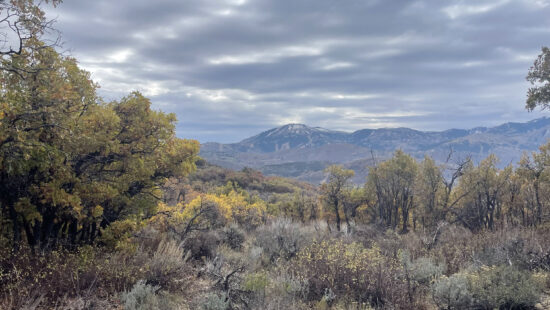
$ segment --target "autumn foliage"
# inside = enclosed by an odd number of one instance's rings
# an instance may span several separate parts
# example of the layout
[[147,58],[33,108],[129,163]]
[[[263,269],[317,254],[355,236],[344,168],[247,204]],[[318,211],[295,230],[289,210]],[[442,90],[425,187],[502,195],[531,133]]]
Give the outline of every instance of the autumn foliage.
[[[340,166],[328,166],[324,183],[318,186],[284,178],[266,176],[250,168],[234,171],[211,165],[198,157],[199,142],[175,137],[176,116],[152,109],[150,100],[137,92],[107,103],[97,93],[98,86],[74,59],[56,51],[56,42],[45,41],[45,34],[53,30],[40,5],[30,0],[0,1],[11,22],[18,21],[19,43],[0,52],[0,309],[529,309],[545,307],[550,289],[550,204],[550,144],[542,146],[538,152],[526,154],[519,163],[502,168],[494,155],[477,163],[467,158],[437,162],[427,156],[420,161],[397,149],[392,158],[375,161],[364,184],[352,184],[353,171]],[[545,48],[528,77],[536,82],[548,62]],[[544,99],[540,88],[530,92],[530,110]]]

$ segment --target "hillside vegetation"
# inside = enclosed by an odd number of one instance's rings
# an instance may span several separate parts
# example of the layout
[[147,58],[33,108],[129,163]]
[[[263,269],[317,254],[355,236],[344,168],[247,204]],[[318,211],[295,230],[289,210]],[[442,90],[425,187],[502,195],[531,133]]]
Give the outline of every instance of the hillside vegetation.
[[[16,0],[0,4],[7,11],[20,45],[1,50],[0,85],[0,309],[380,309],[534,309],[547,307],[550,279],[550,144],[543,145],[538,152],[526,154],[516,166],[500,167],[494,154],[477,163],[468,158],[457,158],[451,153],[443,165],[426,156],[421,162],[399,149],[388,160],[375,162],[368,166],[368,176],[360,186],[351,182],[354,172],[341,166],[330,166],[324,171],[326,181],[320,186],[280,177],[267,176],[250,168],[235,171],[210,164],[199,157],[199,142],[175,137],[175,116],[151,109],[151,101],[136,91],[114,102],[104,102],[97,94],[89,73],[79,68],[75,59],[56,52],[56,41],[50,42],[51,24],[34,1]],[[528,76],[536,76],[537,69],[550,67],[550,51],[545,49]],[[528,108],[547,101],[534,87]],[[549,74],[543,74],[539,82],[547,82]]]

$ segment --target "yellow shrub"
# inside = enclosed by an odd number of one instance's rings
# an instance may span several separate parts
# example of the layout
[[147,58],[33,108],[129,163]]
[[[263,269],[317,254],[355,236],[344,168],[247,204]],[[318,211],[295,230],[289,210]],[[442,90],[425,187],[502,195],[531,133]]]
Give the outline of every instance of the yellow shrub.
[[232,190],[227,193],[215,194],[206,194],[198,196],[187,204],[179,204],[175,206],[169,206],[161,202],[157,208],[157,214],[150,218],[148,222],[152,224],[161,231],[165,231],[169,225],[175,226],[184,225],[184,226],[193,221],[193,225],[214,226],[231,222],[236,222],[243,226],[252,227],[258,226],[264,222],[267,210],[266,204],[260,199],[252,199],[244,192],[240,192]]

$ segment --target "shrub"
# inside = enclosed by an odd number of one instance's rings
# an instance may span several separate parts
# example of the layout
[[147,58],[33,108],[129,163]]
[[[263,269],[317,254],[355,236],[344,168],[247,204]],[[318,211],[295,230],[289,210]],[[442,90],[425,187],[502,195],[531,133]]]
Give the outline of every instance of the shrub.
[[397,261],[383,256],[376,245],[371,248],[365,248],[359,243],[346,244],[341,240],[331,240],[327,241],[316,242],[300,251],[291,267],[298,277],[308,281],[307,300],[312,301],[320,301],[328,288],[338,298],[347,298],[360,303],[366,302],[375,305],[391,304],[398,308],[407,304],[405,300],[405,284],[398,278],[402,272]]
[[539,231],[531,229],[519,229],[517,228],[486,233],[477,235],[474,239],[475,248],[476,248],[474,259],[479,266],[484,265],[489,266],[511,264],[521,269],[534,270],[550,270],[550,244],[549,240],[542,230]]
[[404,274],[404,279],[406,282],[407,295],[409,302],[413,303],[414,302],[418,308],[422,307],[421,304],[425,304],[424,301],[429,289],[429,284],[436,278],[443,274],[445,267],[440,264],[436,264],[430,257],[423,257],[413,260],[411,258],[408,251],[400,251],[399,256]]
[[405,271],[409,275],[410,279],[421,284],[428,284],[434,279],[442,275],[445,270],[445,266],[440,264],[435,263],[432,258],[426,257],[421,257],[415,260],[411,260],[410,256],[407,251],[400,252],[400,259],[402,264]]
[[202,304],[201,305],[201,309],[204,310],[224,310],[229,309],[229,299],[223,294],[217,294],[212,292],[206,295]]
[[434,247],[433,252],[441,259],[446,262],[447,268],[447,272],[451,273],[456,273],[467,267],[471,264],[472,242],[473,234],[467,229],[461,226],[452,225],[448,225],[443,228],[437,242]]
[[288,271],[280,268],[275,271],[276,275],[271,275],[268,287],[268,295],[272,298],[275,296],[283,296],[284,298],[296,301],[300,299],[304,299],[306,295],[308,287],[308,283],[307,279],[301,279],[295,276]]
[[267,299],[266,294],[266,290],[270,282],[268,276],[266,272],[254,272],[246,275],[241,283],[241,287],[242,291],[248,293],[248,299],[251,299],[246,303],[256,306],[261,309]]
[[278,178],[268,178],[263,184],[263,191],[274,193],[293,193],[294,189],[291,184],[287,183],[284,179]]
[[[206,264],[202,270],[207,277],[214,282],[209,286],[213,289],[224,293],[228,300],[230,307],[238,309],[246,308],[249,300],[253,293],[243,289],[243,281],[247,273],[249,263],[247,253],[239,252],[232,250],[226,246],[220,246],[217,251],[215,258],[206,260]],[[252,278],[250,283],[255,284],[261,283],[262,278],[260,274],[256,274],[260,277],[256,278]],[[256,289],[261,290],[257,286]]]
[[248,247],[244,254],[248,267],[249,270],[258,270],[262,268],[263,264],[263,249],[260,247],[252,245],[253,246]]
[[136,282],[130,291],[121,293],[121,300],[125,310],[164,310],[181,309],[181,304],[177,302],[177,298],[167,293],[160,291],[160,287],[154,285],[148,284],[143,280]]
[[256,236],[255,245],[262,248],[265,256],[266,256],[269,262],[274,262],[280,258],[288,260],[295,256],[299,252],[301,248],[312,242],[314,238],[314,232],[308,227],[303,226],[288,219],[280,218],[267,225],[261,226],[256,231]]
[[246,276],[242,285],[242,289],[248,291],[265,293],[266,288],[269,283],[268,279],[267,274],[263,272],[258,272],[260,273],[255,273],[249,274]]
[[521,271],[512,266],[503,265],[505,266],[483,266],[478,271],[470,273],[468,277],[471,291],[475,302],[477,305],[486,309],[500,308],[513,309],[520,309],[534,306],[539,300],[541,295],[541,290],[540,283],[534,278],[530,272],[525,271]]
[[237,224],[233,223],[231,225],[222,229],[221,233],[222,243],[226,244],[232,249],[236,250],[240,250],[245,240],[245,233]]
[[158,309],[159,305],[159,301],[157,296],[157,292],[159,291],[160,287],[147,284],[144,280],[140,280],[134,285],[130,291],[122,293],[121,297],[121,301],[124,305],[124,309],[131,310],[137,310]]
[[[259,226],[265,222],[267,207],[264,201],[258,197],[252,196],[245,191],[228,186],[230,187],[221,188],[221,192],[217,195],[211,194],[204,195],[203,199],[207,202],[214,204],[224,218],[229,221],[234,221],[247,230],[252,230]],[[193,200],[190,204],[194,204]]]
[[455,274],[448,277],[444,276],[440,278],[432,284],[432,296],[434,301],[440,308],[449,309],[466,309],[472,304],[472,296],[469,290],[469,285],[468,278],[462,274]]
[[413,262],[412,266],[412,276],[414,280],[420,283],[424,284],[428,284],[434,279],[442,275],[445,270],[445,266],[442,264],[438,264],[433,261],[433,259],[426,257],[421,257]]
[[185,241],[184,246],[185,250],[189,251],[190,255],[193,259],[200,260],[207,258],[211,258],[215,256],[216,250],[220,242],[220,237],[216,232],[212,231],[205,232],[197,232],[193,234]]
[[146,265],[147,260],[142,260],[140,253],[136,253],[132,256],[122,255],[117,255],[113,253],[101,253],[99,248],[89,246],[83,246],[73,251],[63,250],[56,250],[46,253],[32,254],[28,248],[22,248],[18,254],[0,258],[0,265],[4,271],[0,275],[0,299],[7,297],[12,300],[13,307],[6,307],[0,306],[1,309],[22,308],[25,302],[39,297],[45,305],[56,303],[62,298],[80,297],[91,292],[99,291],[103,294],[108,295],[121,292],[125,287],[131,286],[144,275],[144,271],[140,271],[140,266]]
[[151,284],[158,285],[163,288],[167,289],[174,288],[176,285],[178,280],[181,280],[185,276],[186,268],[184,253],[183,249],[175,241],[172,240],[168,241],[163,241],[160,243],[149,264],[149,273],[146,281]]

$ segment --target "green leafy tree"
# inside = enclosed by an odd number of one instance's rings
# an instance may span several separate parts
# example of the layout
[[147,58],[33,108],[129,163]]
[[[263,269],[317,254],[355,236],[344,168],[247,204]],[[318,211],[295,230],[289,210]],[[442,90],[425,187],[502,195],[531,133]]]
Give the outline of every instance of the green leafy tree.
[[[547,168],[550,163],[550,144],[545,144],[539,148],[539,152],[533,152],[530,156],[524,155],[520,161],[516,172],[522,183],[522,190],[520,194],[524,194],[522,204],[524,208],[522,215],[524,224],[541,224],[548,199],[550,180],[550,172]],[[525,211],[534,215],[534,220],[531,221],[525,217],[530,215],[526,214]]]
[[[535,223],[541,224],[542,220],[545,199],[543,197],[547,190],[545,190],[548,185],[548,174],[547,169],[549,161],[549,154],[550,144],[542,145],[539,153],[533,153],[532,156],[524,156],[519,163],[518,175],[524,182],[524,187],[520,194],[525,198],[524,205],[535,205]],[[534,87],[529,88],[527,95],[526,109],[531,111],[538,107],[547,110],[550,106],[550,48],[546,47],[542,47],[541,55],[540,53],[531,68],[530,68],[526,78]],[[523,220],[525,225],[527,221],[525,212],[526,208],[521,208]]]
[[[140,218],[151,214],[161,196],[159,187],[169,176],[182,176],[193,170],[199,147],[198,141],[182,140],[175,136],[175,115],[152,110],[150,100],[135,92],[117,102],[103,103],[96,94],[97,85],[92,82],[89,73],[79,68],[75,59],[61,55],[51,46],[39,40],[44,28],[35,28],[46,23],[42,10],[31,1],[12,1],[12,10],[23,12],[11,18],[20,18],[20,33],[28,33],[29,37],[22,37],[20,47],[2,54],[0,77],[0,212],[9,222],[13,245],[16,249],[24,235],[32,248],[49,246],[60,240],[70,243],[91,242],[100,232],[100,228],[118,220],[131,217]],[[33,18],[42,22],[30,22]]]
[[539,55],[530,69],[526,78],[533,86],[529,89],[527,94],[526,109],[530,111],[534,110],[537,107],[541,107],[542,109],[546,109],[550,107],[550,48],[544,46],[540,55]]

